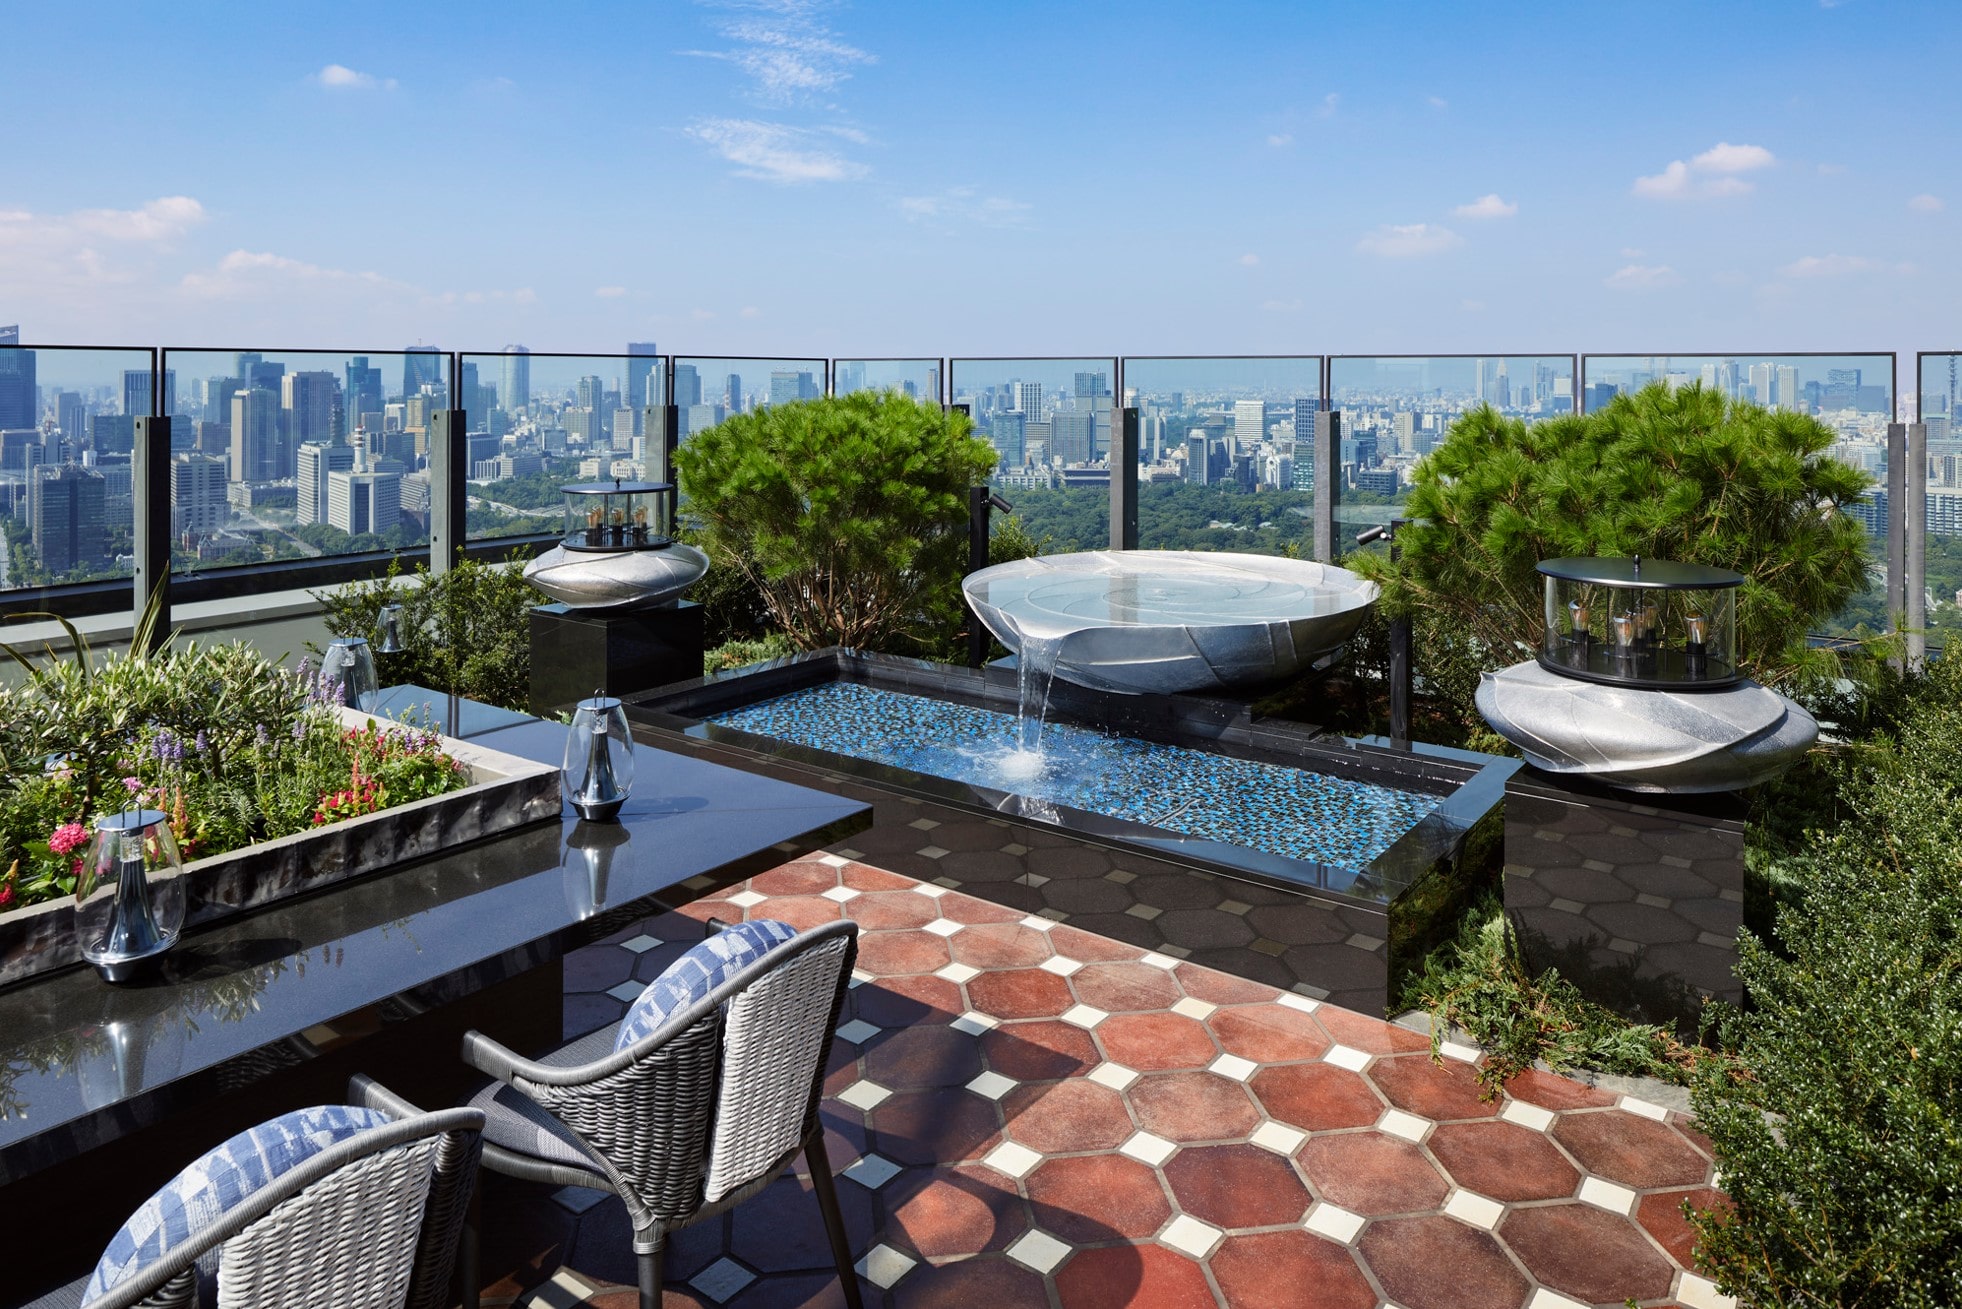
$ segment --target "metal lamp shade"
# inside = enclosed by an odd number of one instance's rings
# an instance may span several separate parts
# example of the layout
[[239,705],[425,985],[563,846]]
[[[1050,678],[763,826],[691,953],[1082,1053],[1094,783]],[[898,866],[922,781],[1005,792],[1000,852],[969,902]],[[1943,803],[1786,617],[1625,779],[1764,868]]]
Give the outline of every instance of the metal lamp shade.
[[377,624],[381,642],[374,648],[380,653],[388,654],[401,653],[407,649],[402,630],[406,608],[400,603],[389,603],[379,609]]
[[330,644],[323,656],[319,676],[319,683],[323,696],[332,701],[365,711],[374,709],[379,697],[378,677],[371,648],[364,637],[338,638]]
[[105,980],[118,983],[139,976],[176,942],[181,932],[186,909],[186,892],[180,855],[165,814],[155,810],[129,810],[100,818],[75,883],[76,930],[81,952]]
[[635,761],[629,727],[620,699],[597,695],[577,704],[568,734],[563,771],[569,800],[580,817],[595,822],[615,820],[630,792],[634,778]]

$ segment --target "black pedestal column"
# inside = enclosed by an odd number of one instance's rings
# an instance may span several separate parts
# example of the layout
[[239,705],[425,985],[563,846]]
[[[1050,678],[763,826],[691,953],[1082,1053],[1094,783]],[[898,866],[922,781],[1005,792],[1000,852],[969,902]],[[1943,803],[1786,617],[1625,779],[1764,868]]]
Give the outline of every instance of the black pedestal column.
[[685,600],[666,606],[616,613],[593,613],[555,602],[531,610],[531,712],[543,716],[554,716],[597,692],[623,699],[655,688],[701,677],[706,646],[704,612],[699,605]]

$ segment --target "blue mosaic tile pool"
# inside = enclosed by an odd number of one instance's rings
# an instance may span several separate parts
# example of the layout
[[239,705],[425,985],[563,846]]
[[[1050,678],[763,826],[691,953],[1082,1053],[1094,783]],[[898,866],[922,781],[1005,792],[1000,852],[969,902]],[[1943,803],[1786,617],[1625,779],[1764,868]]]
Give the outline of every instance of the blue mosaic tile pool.
[[1440,804],[1442,797],[1052,723],[1043,726],[1041,769],[1028,776],[1004,776],[1001,762],[1016,746],[1018,722],[1013,715],[837,681],[710,716],[705,721],[748,733],[1037,799],[1284,857],[1361,870]]

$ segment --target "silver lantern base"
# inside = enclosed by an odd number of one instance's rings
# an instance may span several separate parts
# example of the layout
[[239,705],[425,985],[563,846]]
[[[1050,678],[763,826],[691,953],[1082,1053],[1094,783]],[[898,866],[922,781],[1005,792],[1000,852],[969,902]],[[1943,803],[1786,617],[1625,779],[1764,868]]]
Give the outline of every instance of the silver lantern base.
[[526,580],[550,598],[574,608],[595,613],[618,612],[658,605],[675,599],[708,572],[709,561],[702,551],[679,542],[664,548],[608,552],[568,550],[561,544],[531,560],[523,572]]

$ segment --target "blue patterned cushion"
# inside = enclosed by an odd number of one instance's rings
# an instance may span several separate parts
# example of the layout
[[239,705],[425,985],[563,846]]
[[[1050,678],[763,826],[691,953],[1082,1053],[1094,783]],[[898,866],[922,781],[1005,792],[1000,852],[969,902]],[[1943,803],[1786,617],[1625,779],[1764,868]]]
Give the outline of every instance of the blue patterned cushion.
[[674,961],[657,979],[650,983],[630,1009],[619,1030],[614,1047],[617,1052],[658,1031],[666,1020],[703,998],[724,981],[777,946],[796,937],[796,929],[781,921],[761,919],[738,923],[703,940]]
[[134,1212],[109,1243],[89,1280],[81,1305],[89,1305],[126,1280],[151,1267],[258,1190],[301,1163],[341,1141],[393,1121],[388,1115],[364,1108],[328,1105],[294,1111],[240,1133],[192,1163]]

